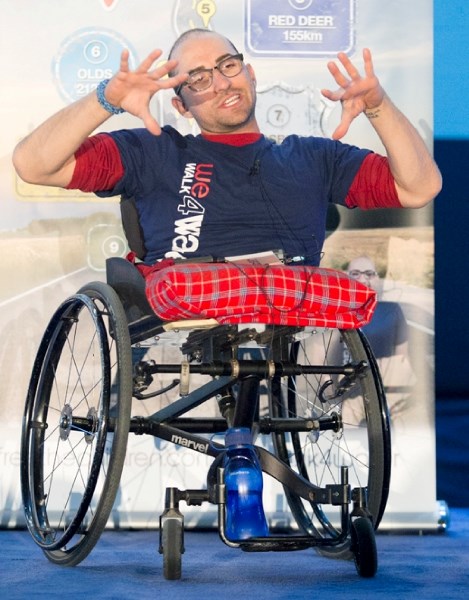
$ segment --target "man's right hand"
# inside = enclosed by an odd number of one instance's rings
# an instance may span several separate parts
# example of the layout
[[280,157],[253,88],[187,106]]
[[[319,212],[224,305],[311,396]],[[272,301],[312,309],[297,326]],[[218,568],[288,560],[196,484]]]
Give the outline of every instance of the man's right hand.
[[[73,176],[75,165],[75,153],[87,137],[112,116],[99,102],[96,90],[86,96],[67,106],[53,115],[35,129],[16,146],[13,155],[13,163],[18,174],[24,181],[35,184],[67,188]],[[110,103],[141,119],[150,132],[156,135],[161,133],[161,127],[150,112],[149,103],[154,94],[160,90],[178,86],[187,79],[187,74],[179,74],[172,77],[166,75],[177,66],[177,61],[164,62],[152,68],[161,55],[161,50],[154,50],[133,72],[128,67],[129,54],[126,49],[121,55],[120,70],[110,80],[104,89],[104,98]]]
[[141,119],[148,130],[158,136],[161,132],[160,126],[150,111],[150,100],[159,90],[175,88],[186,80],[187,74],[179,74],[169,78],[168,74],[177,66],[177,60],[172,60],[161,63],[152,68],[154,64],[162,55],[162,50],[155,50],[149,54],[145,60],[132,72],[129,68],[129,51],[123,50],[121,57],[119,72],[114,75],[105,88],[105,99],[113,105],[122,108],[131,114]]

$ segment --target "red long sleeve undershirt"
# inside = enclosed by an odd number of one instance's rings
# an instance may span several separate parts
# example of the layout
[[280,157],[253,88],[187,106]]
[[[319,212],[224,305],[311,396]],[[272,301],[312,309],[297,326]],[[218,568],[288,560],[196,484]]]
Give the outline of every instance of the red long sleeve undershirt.
[[[69,189],[78,189],[84,192],[102,191],[112,189],[118,181],[123,177],[124,171],[118,148],[111,136],[103,133],[88,138],[80,147],[75,154],[76,164],[72,179],[67,187]],[[387,158],[371,152],[365,158],[351,185],[346,198],[346,205],[351,208],[356,207],[364,209],[401,207],[398,197],[393,177],[390,171]],[[210,139],[216,139],[220,142],[240,145],[254,141],[252,135],[248,138],[239,136],[206,136]]]

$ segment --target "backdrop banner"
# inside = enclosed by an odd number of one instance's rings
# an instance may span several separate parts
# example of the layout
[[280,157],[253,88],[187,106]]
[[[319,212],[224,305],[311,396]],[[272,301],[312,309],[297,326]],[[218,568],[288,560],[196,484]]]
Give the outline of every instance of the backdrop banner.
[[[24,526],[19,480],[21,419],[31,368],[40,339],[50,317],[62,300],[88,281],[103,280],[106,257],[125,255],[127,247],[120,223],[118,198],[104,201],[90,194],[29,185],[16,178],[11,161],[14,144],[48,116],[96,88],[99,82],[117,70],[122,49],[129,48],[132,68],[156,47],[166,55],[176,37],[188,28],[203,27],[221,32],[229,37],[254,67],[258,83],[258,120],[263,133],[278,143],[290,133],[329,137],[338,122],[341,108],[323,99],[319,89],[335,87],[326,65],[341,50],[362,66],[362,48],[371,48],[376,71],[391,100],[414,122],[430,148],[432,144],[433,3],[426,0],[341,0],[85,0],[79,3],[74,0],[0,0],[2,75],[1,87],[0,188],[1,217],[0,310],[1,349],[0,374],[0,526],[9,527]],[[351,269],[377,271],[370,281],[380,294],[374,326],[366,331],[381,367],[391,412],[393,453],[391,491],[382,529],[437,529],[441,523],[440,504],[436,498],[434,407],[434,271],[433,216],[431,207],[416,211],[395,210],[363,212],[337,209],[330,215],[322,265],[346,271]],[[125,468],[110,525],[157,528],[166,486],[203,487],[210,458],[148,437],[130,436]],[[152,101],[152,110],[161,124],[172,124],[183,133],[197,133],[197,126],[173,111],[170,91],[158,93]],[[366,118],[358,117],[343,141],[382,152],[384,148]],[[286,519],[286,503],[275,481],[265,481],[265,507],[271,519]],[[215,524],[215,506],[184,510],[188,526]],[[141,126],[140,121],[126,114],[109,119],[101,131]],[[134,414],[149,414],[172,398],[167,394],[146,403],[135,401]]]

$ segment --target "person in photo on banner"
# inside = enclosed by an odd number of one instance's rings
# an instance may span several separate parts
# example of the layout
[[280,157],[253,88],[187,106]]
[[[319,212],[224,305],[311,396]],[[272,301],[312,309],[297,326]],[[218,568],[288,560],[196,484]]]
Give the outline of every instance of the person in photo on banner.
[[382,299],[382,290],[384,282],[379,275],[374,262],[368,255],[362,255],[351,259],[345,271],[351,278],[375,290],[378,295],[378,302],[374,310],[371,321],[361,328],[371,346],[373,354],[377,361],[382,379],[385,387],[387,403],[393,423],[407,411],[412,401],[412,395],[417,379],[412,364],[412,357],[409,346],[410,336],[409,328],[405,315],[399,302]]
[[[344,52],[326,65],[338,89],[321,91],[327,99],[342,103],[341,119],[331,139],[289,134],[280,145],[264,137],[256,119],[256,74],[236,47],[224,35],[205,29],[193,29],[182,34],[175,42],[165,63],[161,62],[162,50],[153,51],[134,71],[129,68],[129,52],[122,53],[119,71],[88,95],[58,112],[25,137],[14,150],[13,161],[17,173],[25,182],[93,192],[101,197],[119,196],[134,200],[141,225],[147,265],[166,258],[226,257],[281,249],[287,260],[314,266],[319,264],[325,235],[327,209],[331,203],[359,209],[390,208],[417,208],[425,206],[439,193],[442,184],[440,172],[418,131],[391,101],[375,75],[370,49],[363,50],[363,74]],[[201,132],[197,135],[182,135],[170,126],[161,126],[150,112],[150,101],[156,93],[173,88],[172,106],[182,116],[195,120]],[[354,119],[363,113],[384,145],[386,156],[341,141]],[[144,127],[93,134],[104,122],[125,111],[141,119]]]

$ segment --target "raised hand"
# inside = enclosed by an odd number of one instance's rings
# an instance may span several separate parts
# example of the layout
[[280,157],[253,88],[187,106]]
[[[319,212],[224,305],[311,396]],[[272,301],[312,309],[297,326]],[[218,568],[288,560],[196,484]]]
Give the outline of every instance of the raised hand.
[[125,49],[121,55],[120,67],[118,72],[114,75],[107,85],[105,91],[105,97],[111,104],[123,108],[129,113],[141,119],[148,130],[158,136],[161,132],[160,126],[151,113],[149,106],[151,98],[160,90],[174,88],[186,80],[188,74],[179,74],[171,77],[167,75],[178,65],[176,60],[167,61],[153,68],[154,63],[162,56],[162,50],[153,50],[133,72],[129,67],[129,52]]
[[326,65],[339,87],[335,92],[324,88],[321,93],[331,101],[340,101],[342,105],[342,115],[340,123],[332,135],[332,139],[341,139],[347,132],[353,120],[361,113],[365,111],[371,111],[379,106],[385,97],[385,93],[374,72],[370,49],[363,49],[364,73],[363,77],[345,53],[339,53],[337,57],[344,70],[345,74],[333,60]]

